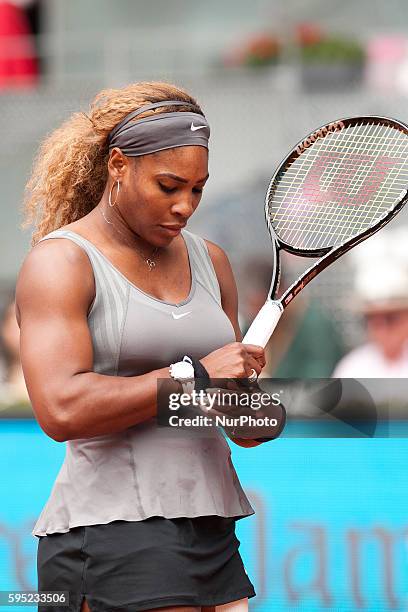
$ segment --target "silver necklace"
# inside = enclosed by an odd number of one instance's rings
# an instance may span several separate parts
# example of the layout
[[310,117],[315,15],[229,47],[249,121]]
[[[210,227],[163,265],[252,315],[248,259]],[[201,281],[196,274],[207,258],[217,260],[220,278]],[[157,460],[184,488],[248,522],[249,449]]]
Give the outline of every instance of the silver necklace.
[[[138,254],[143,260],[149,268],[149,272],[156,267],[156,263],[153,258],[157,253],[160,247],[155,247],[152,253],[149,257],[146,257],[134,244],[132,245],[126,240],[127,245],[132,247]],[[112,222],[107,219],[102,208],[101,207],[101,212],[103,217],[105,221],[109,224],[120,234],[125,238],[126,238],[125,234],[118,229]]]

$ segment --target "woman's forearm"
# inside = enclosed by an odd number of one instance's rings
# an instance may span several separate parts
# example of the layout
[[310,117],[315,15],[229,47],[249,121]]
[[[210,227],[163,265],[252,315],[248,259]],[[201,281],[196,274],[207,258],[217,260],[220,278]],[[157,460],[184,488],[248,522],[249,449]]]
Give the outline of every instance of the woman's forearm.
[[90,438],[101,435],[119,432],[156,416],[157,412],[157,379],[168,379],[169,389],[174,386],[174,391],[179,391],[179,384],[169,378],[168,367],[141,376],[131,377],[126,377],[102,375],[94,372],[79,373],[72,377],[59,398],[59,419],[57,435],[52,437],[60,442],[80,438]]

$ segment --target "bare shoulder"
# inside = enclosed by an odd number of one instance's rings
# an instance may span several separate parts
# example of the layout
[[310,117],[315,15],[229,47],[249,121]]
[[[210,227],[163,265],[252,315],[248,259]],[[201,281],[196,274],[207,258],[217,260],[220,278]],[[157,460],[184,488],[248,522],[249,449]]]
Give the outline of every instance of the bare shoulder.
[[20,325],[22,312],[27,310],[29,305],[45,308],[55,307],[58,303],[68,305],[74,302],[80,307],[88,307],[94,298],[95,292],[94,278],[91,264],[87,255],[79,246],[70,240],[62,238],[53,238],[39,243],[33,247],[24,260],[19,273],[16,286],[16,307],[17,319]]
[[219,246],[209,240],[205,239],[208,250],[210,256],[216,272],[217,276],[220,281],[219,275],[224,276],[222,275],[228,274],[233,276],[232,268],[227,255],[225,251]]
[[238,295],[237,288],[232,268],[227,255],[223,249],[209,240],[205,240],[214,268],[220,288],[222,308],[229,318],[234,328],[237,341],[240,341],[242,337],[238,321]]
[[228,258],[224,250],[218,245],[211,241],[207,239],[204,239],[211,257],[222,259],[224,259],[222,258],[229,259]]

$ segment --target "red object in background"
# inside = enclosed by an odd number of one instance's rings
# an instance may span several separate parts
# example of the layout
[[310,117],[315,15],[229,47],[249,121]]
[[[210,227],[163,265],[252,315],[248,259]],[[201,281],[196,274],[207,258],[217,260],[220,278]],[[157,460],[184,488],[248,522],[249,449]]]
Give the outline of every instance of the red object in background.
[[261,60],[266,60],[270,58],[274,58],[278,56],[280,51],[280,45],[278,41],[274,36],[266,34],[258,34],[248,41],[247,49],[246,50],[246,54],[258,57]]
[[265,65],[272,62],[278,58],[281,50],[281,45],[277,37],[271,34],[265,33],[259,33],[242,42],[242,44],[231,49],[223,56],[223,64],[228,67],[251,65]]
[[19,7],[9,2],[0,1],[0,90],[33,87],[37,85],[38,79],[38,65],[29,24],[24,11]]
[[296,39],[298,44],[302,47],[313,45],[318,43],[322,41],[324,37],[322,30],[318,25],[313,23],[305,22],[306,23],[301,23],[296,26]]

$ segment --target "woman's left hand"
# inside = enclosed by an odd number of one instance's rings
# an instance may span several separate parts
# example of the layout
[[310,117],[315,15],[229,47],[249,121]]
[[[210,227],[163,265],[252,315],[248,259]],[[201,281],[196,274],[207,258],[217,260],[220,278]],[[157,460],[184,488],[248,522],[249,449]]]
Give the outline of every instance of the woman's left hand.
[[228,436],[247,439],[266,438],[274,439],[279,436],[284,427],[286,414],[284,407],[269,394],[261,390],[257,384],[248,387],[238,386],[235,381],[229,381],[228,388],[206,388],[206,404],[201,404],[200,409],[208,416],[218,420],[218,425],[222,426]]

